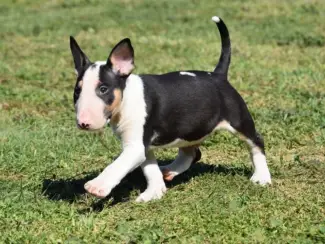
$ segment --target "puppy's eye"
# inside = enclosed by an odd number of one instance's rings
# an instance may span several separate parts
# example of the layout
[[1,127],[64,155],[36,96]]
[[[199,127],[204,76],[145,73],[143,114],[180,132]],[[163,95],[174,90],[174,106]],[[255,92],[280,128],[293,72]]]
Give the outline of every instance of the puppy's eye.
[[108,87],[104,86],[100,86],[99,89],[100,94],[102,94],[102,95],[108,92]]

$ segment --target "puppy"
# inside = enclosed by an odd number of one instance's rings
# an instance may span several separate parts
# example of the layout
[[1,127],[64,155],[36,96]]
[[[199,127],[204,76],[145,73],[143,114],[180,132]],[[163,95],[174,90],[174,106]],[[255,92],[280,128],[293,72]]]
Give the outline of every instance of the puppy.
[[[87,192],[99,198],[105,198],[118,183],[131,171],[140,165],[147,180],[147,188],[135,201],[144,202],[161,198],[166,191],[165,180],[169,181],[189,168],[193,162],[198,161],[201,155],[199,148],[200,144],[212,133],[218,130],[224,129],[238,135],[249,145],[254,171],[251,181],[263,185],[271,183],[271,177],[266,161],[263,139],[256,131],[254,123],[246,105],[242,98],[227,80],[227,76],[231,55],[231,46],[228,30],[224,22],[215,15],[212,19],[216,24],[221,35],[222,49],[218,64],[213,72],[199,71],[180,71],[157,75],[138,75],[132,74],[134,67],[134,50],[128,38],[122,40],[114,47],[106,62],[91,62],[78,45],[74,38],[70,36],[70,47],[74,61],[77,78],[74,93],[74,101],[78,128],[85,130],[97,130],[103,128],[108,123],[122,141],[123,151],[115,161],[106,167],[100,175],[85,184],[85,188]],[[159,167],[153,152],[155,148],[169,148],[178,146],[179,150],[176,160],[167,166]]]

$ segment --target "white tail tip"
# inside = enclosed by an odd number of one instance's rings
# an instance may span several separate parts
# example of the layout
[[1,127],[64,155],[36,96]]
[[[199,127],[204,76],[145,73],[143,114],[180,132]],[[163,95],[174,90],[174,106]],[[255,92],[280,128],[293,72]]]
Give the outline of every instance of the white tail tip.
[[219,23],[220,22],[220,18],[216,16],[213,16],[212,19],[212,21],[216,22],[214,23]]

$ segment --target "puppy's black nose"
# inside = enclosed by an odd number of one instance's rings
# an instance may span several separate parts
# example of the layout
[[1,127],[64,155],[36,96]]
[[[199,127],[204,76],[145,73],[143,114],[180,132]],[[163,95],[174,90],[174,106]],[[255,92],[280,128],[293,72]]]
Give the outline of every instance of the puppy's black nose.
[[89,130],[90,125],[85,123],[78,123],[78,127],[81,129],[87,130],[88,128]]

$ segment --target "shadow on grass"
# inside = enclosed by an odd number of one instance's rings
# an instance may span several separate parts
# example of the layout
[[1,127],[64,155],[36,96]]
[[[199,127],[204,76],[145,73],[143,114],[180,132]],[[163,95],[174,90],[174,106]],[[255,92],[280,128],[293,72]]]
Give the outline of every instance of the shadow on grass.
[[[67,201],[72,203],[78,200],[81,196],[85,194],[84,185],[87,181],[92,179],[97,176],[100,172],[91,172],[81,179],[45,179],[43,182],[43,186],[42,190],[43,194],[51,200],[58,201]],[[101,211],[105,205],[113,206],[118,203],[129,201],[131,191],[136,190],[143,192],[146,187],[146,180],[140,168],[138,168],[126,176],[119,185],[115,187],[111,193],[107,198],[99,200],[92,204],[92,206],[84,211]],[[245,167],[232,167],[228,165],[211,165],[201,162],[199,162],[192,165],[190,169],[184,173],[178,176],[171,182],[166,182],[167,188],[171,188],[177,185],[187,182],[192,178],[207,173],[215,173],[229,175],[244,175],[248,177],[252,171]],[[168,161],[159,161],[159,164],[163,165],[173,162],[170,160]]]

